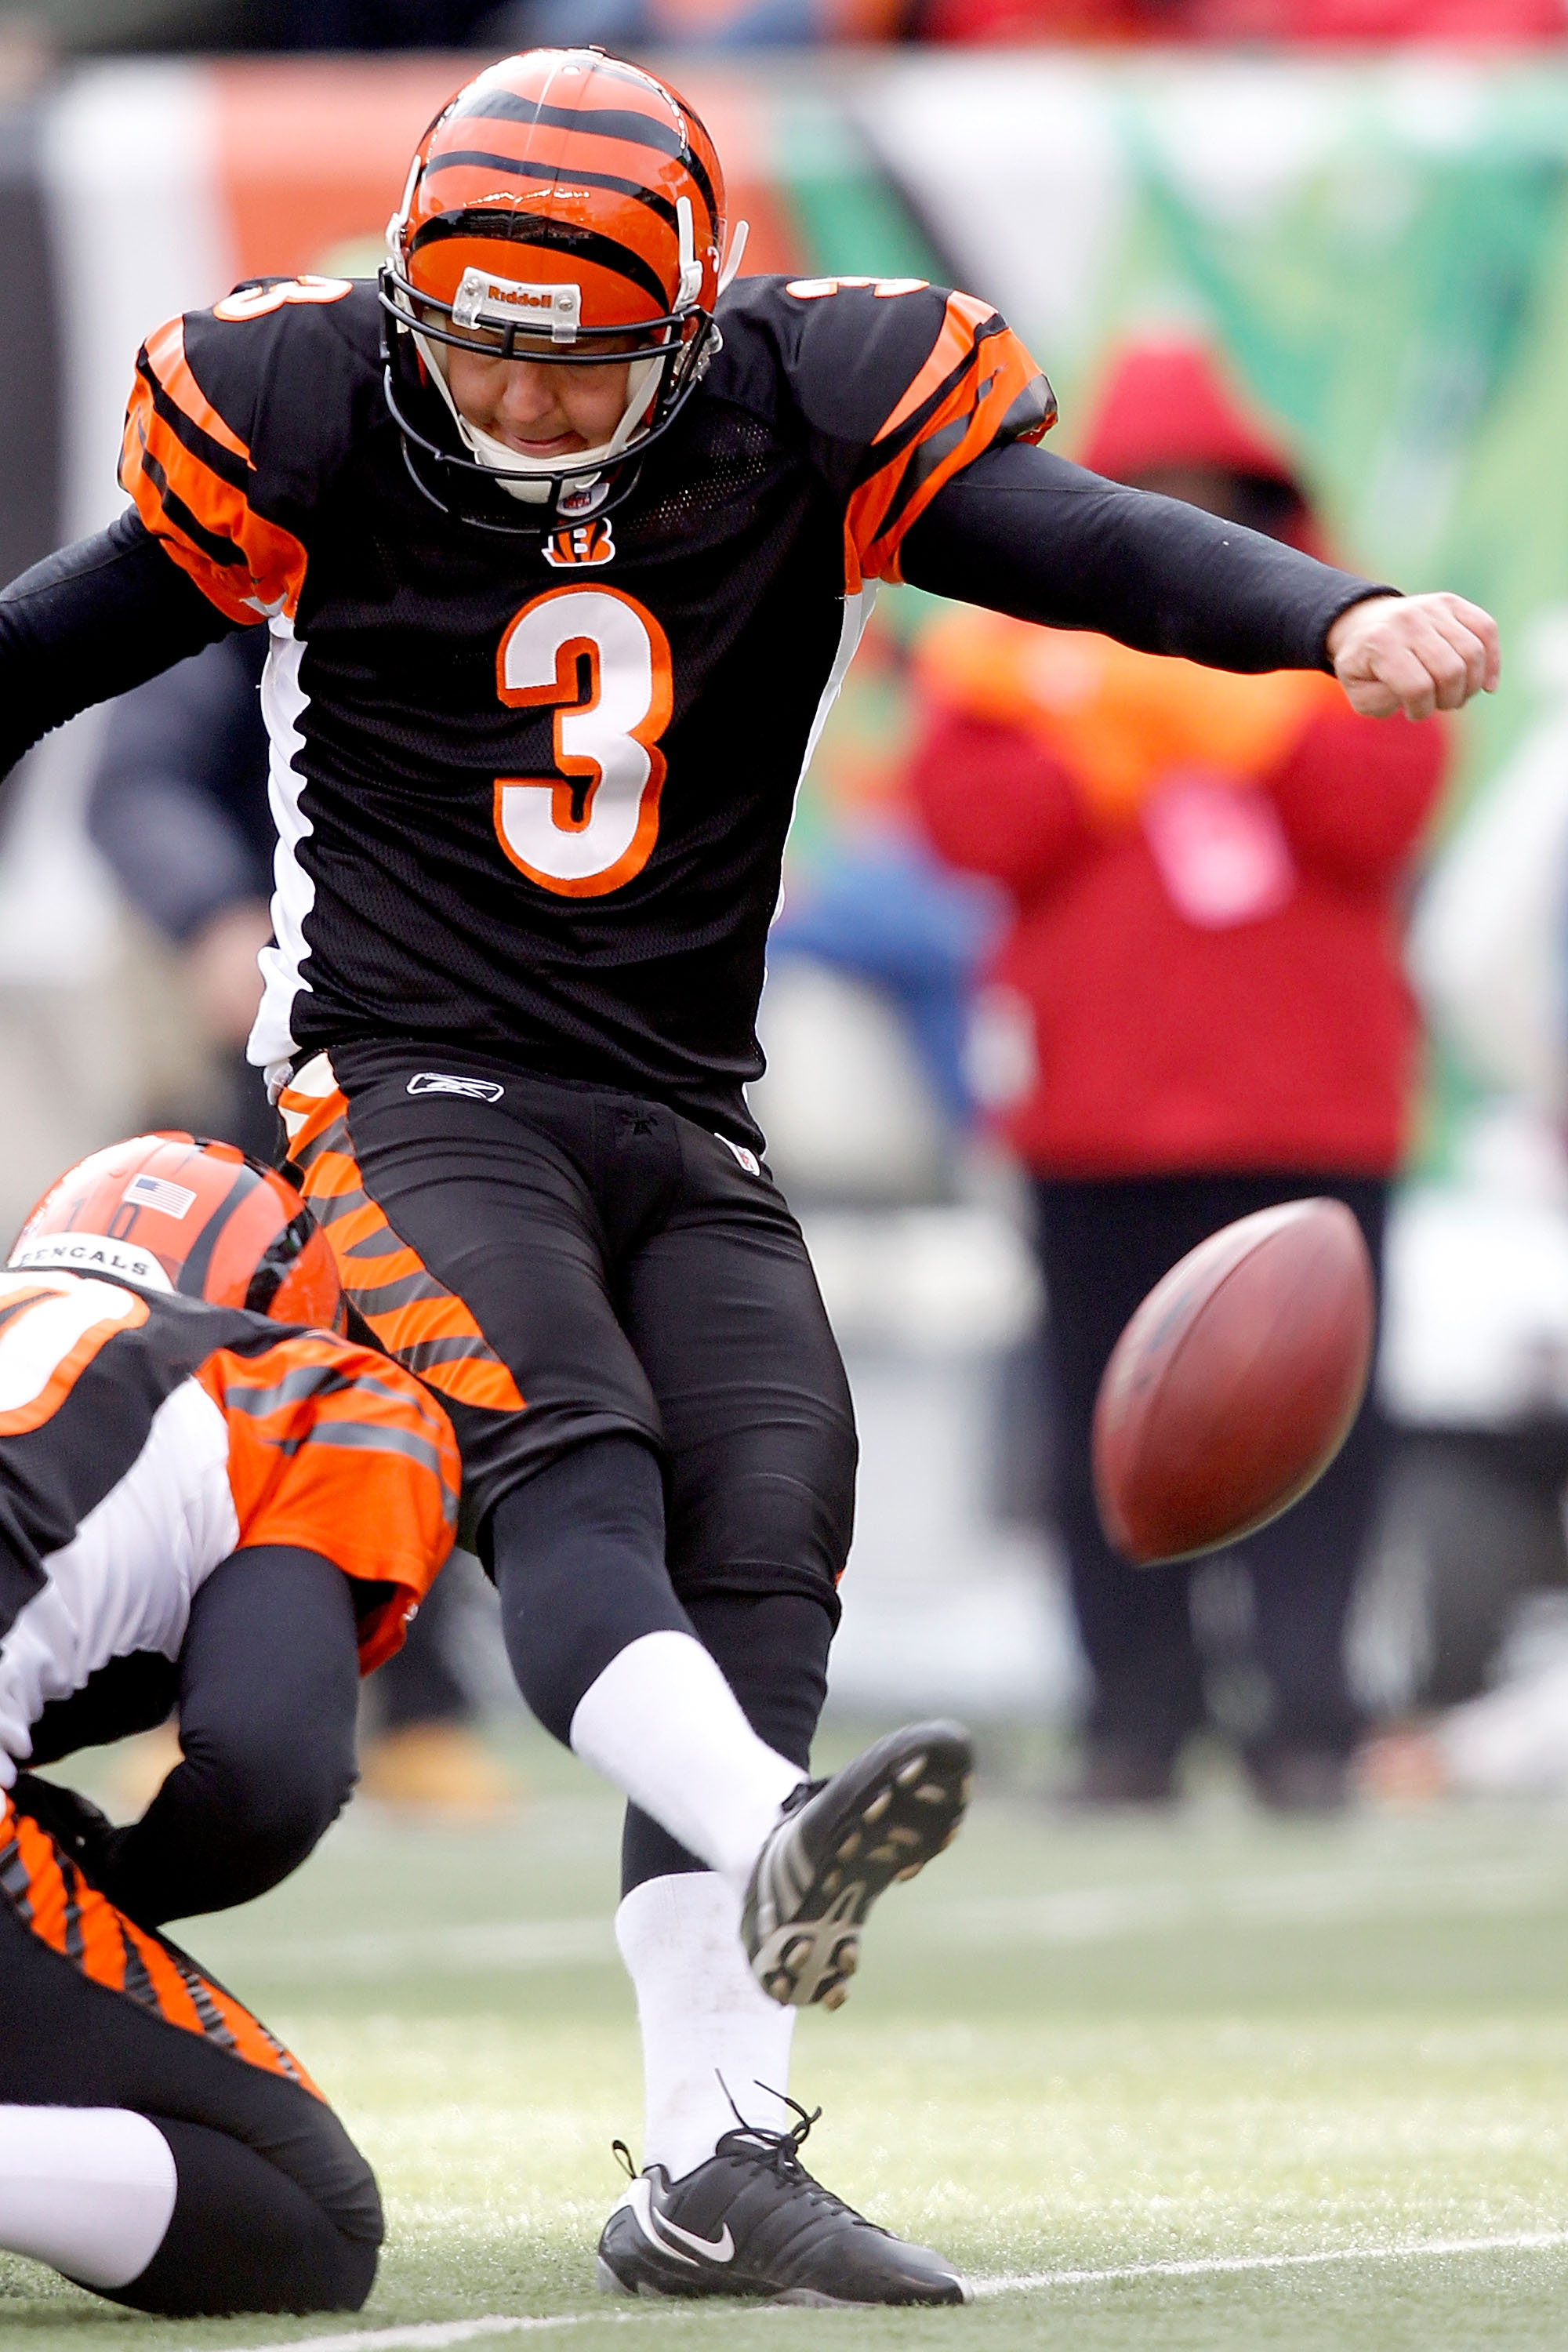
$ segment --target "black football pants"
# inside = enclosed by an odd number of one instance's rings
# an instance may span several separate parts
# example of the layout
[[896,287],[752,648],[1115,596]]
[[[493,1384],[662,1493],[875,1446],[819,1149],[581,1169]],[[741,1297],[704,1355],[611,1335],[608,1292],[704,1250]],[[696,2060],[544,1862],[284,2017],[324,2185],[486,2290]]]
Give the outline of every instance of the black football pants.
[[[541,1079],[468,1052],[367,1042],[331,1050],[341,1110],[293,1154],[308,1195],[333,1243],[351,1306],[369,1334],[434,1386],[451,1413],[464,1455],[466,1522],[500,1591],[510,1653],[526,1698],[547,1727],[564,1739],[580,1696],[619,1649],[648,1632],[679,1628],[704,1641],[759,1734],[803,1766],[826,1686],[826,1663],[852,1521],[855,1440],[847,1381],[797,1224],[770,1178],[723,1139],[660,1104],[608,1089]],[[626,1882],[700,1864],[633,1809],[626,1839]]]
[[119,1914],[28,1810],[25,1786],[16,1803],[0,1802],[0,2105],[123,2108],[147,2116],[174,2154],[178,2186],[169,2229],[147,2269],[108,2299],[165,2316],[359,2309],[373,2284],[384,2225],[374,2177],[340,2123],[274,2036],[176,1947]]
[[[1091,1486],[1090,1433],[1098,1383],[1120,1332],[1144,1295],[1182,1255],[1227,1222],[1286,1201],[1318,1194],[1342,1199],[1360,1222],[1375,1269],[1380,1269],[1387,1191],[1385,1183],[1310,1171],[1036,1181],[1038,1243],[1049,1302],[1047,1356],[1056,1419],[1056,1514],[1068,1558],[1074,1613],[1094,1684],[1085,1729],[1090,1743],[1169,1761],[1206,1717],[1203,1665],[1190,1607],[1194,1576],[1204,1563],[1133,1570],[1110,1549],[1100,1528]],[[1343,1662],[1346,1621],[1375,1502],[1384,1448],[1384,1428],[1370,1394],[1339,1456],[1317,1486],[1286,1515],[1236,1549],[1252,1591],[1251,1663],[1265,1685],[1254,1744],[1261,1750],[1303,1747],[1347,1754],[1360,1729]]]

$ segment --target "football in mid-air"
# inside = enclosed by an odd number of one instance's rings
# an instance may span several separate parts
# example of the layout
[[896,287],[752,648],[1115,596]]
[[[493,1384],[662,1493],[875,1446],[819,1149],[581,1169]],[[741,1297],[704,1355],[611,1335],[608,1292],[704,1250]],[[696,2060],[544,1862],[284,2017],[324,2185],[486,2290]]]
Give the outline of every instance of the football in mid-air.
[[1142,1566],[1187,1557],[1232,1542],[1265,1525],[1300,1497],[1331,1463],[1355,1419],[1371,1368],[1375,1320],[1373,1270],[1352,1213],[1337,1200],[1317,1198],[1293,1202],[1245,1217],[1209,1236],[1157,1283],[1124,1328],[1107,1366],[1097,1399],[1093,1445],[1096,1496],[1108,1540],[1128,1559]]

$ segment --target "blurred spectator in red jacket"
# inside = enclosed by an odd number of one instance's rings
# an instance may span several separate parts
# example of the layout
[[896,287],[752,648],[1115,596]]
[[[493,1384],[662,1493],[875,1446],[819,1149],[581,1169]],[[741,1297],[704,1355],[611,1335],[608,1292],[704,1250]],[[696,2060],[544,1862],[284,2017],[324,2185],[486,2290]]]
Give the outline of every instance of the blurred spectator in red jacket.
[[[1399,961],[1400,883],[1437,793],[1446,748],[1440,727],[1357,719],[1326,674],[1237,677],[964,609],[929,634],[919,665],[930,710],[911,782],[933,843],[953,865],[1005,885],[1016,914],[977,1009],[976,1071],[1005,1135],[1033,1175],[1050,1317],[1047,1348],[1057,1417],[1057,1512],[1092,1685],[1080,1793],[1085,1801],[1162,1801],[1173,1794],[1179,1750],[1220,1700],[1262,1800],[1289,1810],[1337,1803],[1359,1727],[1342,1659],[1345,1619],[1375,1496],[1382,1431],[1369,1403],[1334,1467],[1302,1503],[1233,1556],[1233,1574],[1199,1587],[1229,1672],[1209,1672],[1194,1625],[1194,1569],[1129,1570],[1103,1542],[1090,1491],[1089,1429],[1099,1377],[1120,1329],[1143,1294],[1190,1246],[1227,1221],[1289,1197],[1331,1192],[1353,1208],[1378,1263],[1389,1179],[1402,1155],[1416,1070],[1419,1024]],[[1293,543],[1313,546],[1317,529],[1287,456],[1195,345],[1172,342],[1132,350],[1113,373],[1083,458],[1095,470],[1198,504]]]

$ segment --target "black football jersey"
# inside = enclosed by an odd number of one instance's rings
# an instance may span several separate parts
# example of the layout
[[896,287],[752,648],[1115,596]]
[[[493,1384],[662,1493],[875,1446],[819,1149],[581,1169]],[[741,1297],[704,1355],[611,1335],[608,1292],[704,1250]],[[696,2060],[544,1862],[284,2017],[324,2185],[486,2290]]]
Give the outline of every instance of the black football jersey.
[[720,302],[721,346],[674,426],[644,459],[632,498],[552,536],[488,532],[445,515],[412,479],[385,397],[375,288],[344,280],[268,281],[166,326],[143,347],[127,423],[121,477],[146,526],[216,606],[237,622],[268,618],[273,644],[263,689],[279,845],[266,996],[250,1053],[272,1066],[345,1037],[389,1036],[481,1046],[539,1073],[643,1090],[753,1142],[741,1088],[762,1070],[753,1024],[795,791],[881,580],[897,578],[900,540],[944,483],[985,448],[1044,432],[1053,408],[1035,362],[989,305],[915,280],[742,279]]

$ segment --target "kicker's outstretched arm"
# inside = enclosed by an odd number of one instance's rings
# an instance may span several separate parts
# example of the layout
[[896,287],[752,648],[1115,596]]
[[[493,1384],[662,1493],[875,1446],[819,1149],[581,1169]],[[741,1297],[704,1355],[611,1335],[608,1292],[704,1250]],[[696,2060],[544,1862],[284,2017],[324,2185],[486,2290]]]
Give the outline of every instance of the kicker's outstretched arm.
[[1402,708],[1414,719],[1455,707],[1498,682],[1497,631],[1490,616],[1455,595],[1401,598],[1396,590],[1345,572],[1188,504],[1117,485],[1030,445],[1012,444],[984,454],[945,486],[905,536],[902,575],[915,585],[1045,625],[1100,631],[1140,649],[1242,673],[1320,667],[1336,673],[1357,710],[1380,717]]
[[0,776],[46,733],[88,707],[132,688],[232,631],[235,625],[205,598],[132,511],[128,510],[107,529],[47,558],[0,591]]

